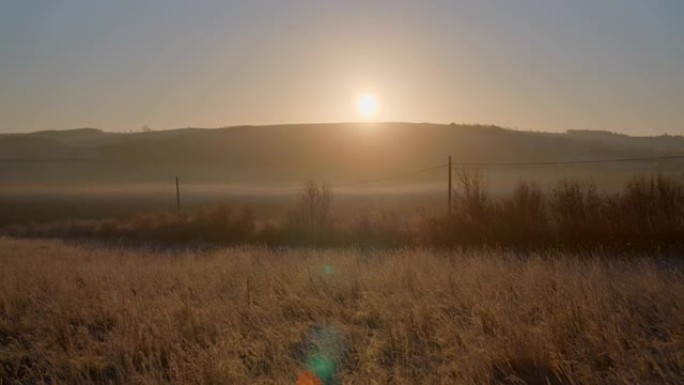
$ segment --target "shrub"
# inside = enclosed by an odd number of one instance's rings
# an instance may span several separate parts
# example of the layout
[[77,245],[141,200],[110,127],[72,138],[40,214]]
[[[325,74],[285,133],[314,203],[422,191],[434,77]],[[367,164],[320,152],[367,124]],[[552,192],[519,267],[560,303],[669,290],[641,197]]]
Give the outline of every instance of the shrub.
[[309,180],[305,184],[299,196],[298,202],[290,212],[286,220],[285,226],[289,233],[291,238],[297,243],[302,242],[321,241],[326,237],[332,229],[332,219],[330,211],[333,198],[332,192],[327,185],[318,183],[313,180]]
[[282,221],[271,221],[257,226],[252,211],[248,209],[235,213],[226,205],[188,211],[179,216],[167,214],[139,214],[129,219],[80,220],[76,219],[62,220],[44,224],[15,225],[3,228],[0,234],[22,237],[95,238],[119,242],[176,244],[214,244],[219,245],[256,244],[274,246],[295,246],[410,247],[415,246],[461,248],[503,248],[521,250],[569,249],[580,250],[608,249],[618,252],[646,251],[660,253],[684,250],[684,183],[680,180],[659,175],[634,179],[620,193],[599,192],[594,184],[563,180],[548,191],[531,182],[520,182],[509,196],[495,199],[488,195],[486,182],[476,170],[464,170],[458,173],[455,203],[451,215],[423,215],[420,220],[412,222],[390,212],[382,212],[351,214],[333,219],[332,212],[333,194],[327,186],[313,181],[307,182],[292,209]]

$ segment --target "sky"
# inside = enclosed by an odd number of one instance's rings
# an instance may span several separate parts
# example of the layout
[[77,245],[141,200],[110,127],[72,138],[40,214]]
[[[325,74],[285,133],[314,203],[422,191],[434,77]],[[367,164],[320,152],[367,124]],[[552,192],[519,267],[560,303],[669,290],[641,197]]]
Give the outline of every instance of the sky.
[[[109,131],[139,131],[144,125],[155,130],[189,127],[221,127],[230,125],[358,121],[362,120],[494,124],[522,130],[563,131],[570,129],[607,130],[635,135],[684,134],[684,1],[678,0],[433,0],[337,1],[315,0],[184,1],[178,0],[0,0],[0,133],[93,127]],[[365,93],[377,97],[377,112],[371,117],[361,115],[355,104]]]

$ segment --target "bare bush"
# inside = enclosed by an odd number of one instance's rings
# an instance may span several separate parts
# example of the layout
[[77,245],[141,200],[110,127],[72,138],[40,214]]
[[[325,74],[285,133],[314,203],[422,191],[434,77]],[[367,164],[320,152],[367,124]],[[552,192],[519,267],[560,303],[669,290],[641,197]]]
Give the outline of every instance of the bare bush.
[[456,172],[458,189],[456,191],[456,208],[455,213],[460,219],[471,224],[482,224],[487,221],[490,214],[488,204],[487,184],[481,173],[476,169],[461,169]]
[[24,237],[88,238],[141,243],[161,243],[165,245],[204,243],[223,245],[243,244],[339,247],[343,246],[386,247],[492,247],[525,250],[566,249],[591,251],[598,249],[629,253],[681,254],[684,249],[684,182],[660,175],[632,180],[620,193],[599,192],[594,184],[564,180],[549,190],[543,190],[532,182],[520,182],[509,196],[493,198],[488,195],[486,182],[477,170],[463,170],[458,173],[455,205],[451,214],[414,216],[418,220],[388,212],[345,213],[334,220],[332,212],[333,193],[328,186],[311,181],[307,182],[293,207],[284,220],[262,221],[258,226],[250,210],[235,212],[225,205],[188,210],[179,218],[169,214],[139,214],[128,219],[64,220],[43,224],[16,225],[0,228],[0,234]]
[[305,228],[312,232],[315,231],[328,228],[332,224],[331,211],[331,206],[333,198],[332,192],[329,187],[325,184],[318,183],[314,180],[310,180],[305,183],[297,204],[294,208],[289,217],[289,223],[297,227]]
[[510,197],[504,197],[499,202],[496,215],[497,238],[502,240],[498,243],[526,247],[541,244],[544,236],[549,231],[547,201],[541,188],[533,182],[519,182],[514,189]]

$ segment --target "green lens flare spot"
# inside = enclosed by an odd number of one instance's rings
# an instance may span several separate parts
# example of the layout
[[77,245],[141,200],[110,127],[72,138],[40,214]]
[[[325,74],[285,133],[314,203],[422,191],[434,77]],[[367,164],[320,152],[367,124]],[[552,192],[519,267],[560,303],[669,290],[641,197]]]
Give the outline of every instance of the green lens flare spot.
[[335,370],[335,361],[319,353],[315,354],[308,359],[306,365],[308,370],[315,374],[324,384],[330,384]]

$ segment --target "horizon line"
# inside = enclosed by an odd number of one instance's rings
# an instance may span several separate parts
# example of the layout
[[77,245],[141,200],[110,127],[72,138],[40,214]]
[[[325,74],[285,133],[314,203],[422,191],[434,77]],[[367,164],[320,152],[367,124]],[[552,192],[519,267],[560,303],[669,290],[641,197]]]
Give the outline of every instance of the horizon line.
[[132,129],[112,130],[95,127],[79,127],[59,129],[51,129],[20,132],[12,132],[0,133],[0,136],[11,135],[31,135],[58,132],[64,133],[82,130],[94,130],[108,134],[144,134],[166,132],[184,130],[221,130],[245,127],[272,127],[295,126],[336,125],[379,125],[398,124],[413,125],[456,126],[484,127],[495,128],[511,131],[525,133],[556,134],[585,133],[610,134],[637,138],[660,137],[683,137],[684,135],[680,134],[673,134],[666,132],[656,135],[635,135],[626,133],[607,130],[583,129],[567,129],[560,131],[536,130],[505,126],[492,123],[475,123],[453,122],[445,123],[405,121],[339,121],[337,122],[310,122],[288,123],[261,123],[253,124],[249,123],[210,127],[191,126],[170,128],[144,130],[145,125],[136,130]]

